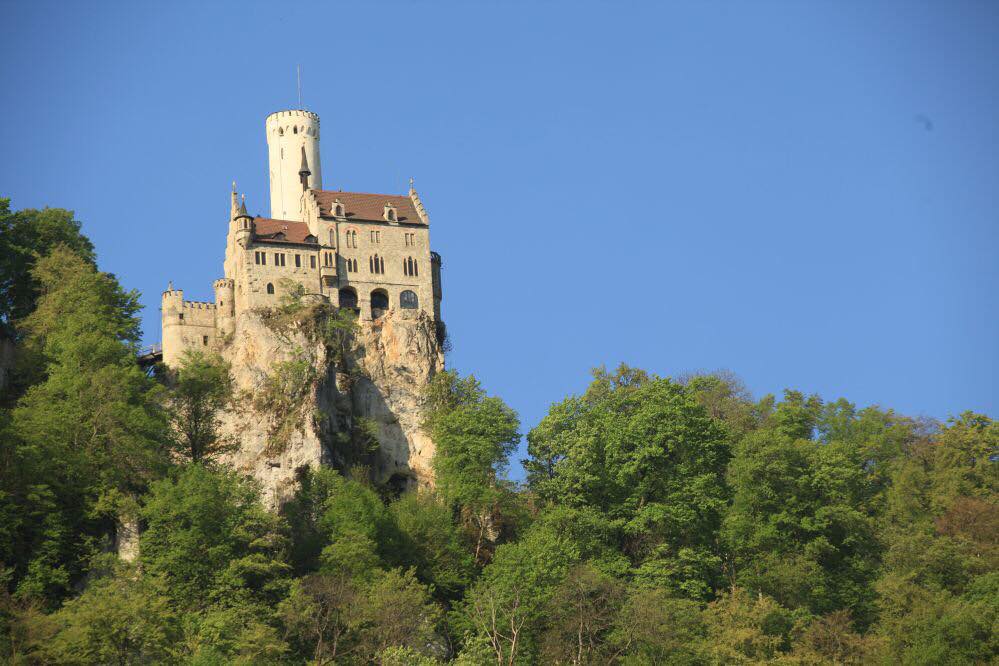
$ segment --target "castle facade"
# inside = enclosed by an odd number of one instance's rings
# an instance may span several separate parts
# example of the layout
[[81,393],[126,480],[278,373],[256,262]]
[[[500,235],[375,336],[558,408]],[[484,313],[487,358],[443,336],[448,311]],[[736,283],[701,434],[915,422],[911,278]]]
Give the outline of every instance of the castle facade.
[[169,286],[162,296],[162,361],[168,366],[176,366],[186,350],[209,350],[233,331],[238,315],[253,310],[277,306],[291,285],[300,285],[306,295],[327,300],[337,307],[355,309],[362,322],[371,322],[392,311],[423,311],[439,322],[441,297],[441,258],[430,249],[429,217],[411,182],[406,195],[375,194],[323,189],[320,156],[320,120],[317,114],[302,109],[273,112],[265,121],[269,161],[271,217],[252,217],[233,186],[223,274],[214,284],[214,302],[186,301],[181,290]]

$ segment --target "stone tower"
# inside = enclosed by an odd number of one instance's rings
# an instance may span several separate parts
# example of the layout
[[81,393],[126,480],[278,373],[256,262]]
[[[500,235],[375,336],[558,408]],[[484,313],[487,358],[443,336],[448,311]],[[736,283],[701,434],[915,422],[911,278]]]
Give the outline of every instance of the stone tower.
[[322,180],[319,141],[320,121],[317,114],[303,110],[287,110],[273,113],[266,117],[265,125],[269,159],[271,218],[303,222],[304,216],[301,199],[305,189],[322,190]]

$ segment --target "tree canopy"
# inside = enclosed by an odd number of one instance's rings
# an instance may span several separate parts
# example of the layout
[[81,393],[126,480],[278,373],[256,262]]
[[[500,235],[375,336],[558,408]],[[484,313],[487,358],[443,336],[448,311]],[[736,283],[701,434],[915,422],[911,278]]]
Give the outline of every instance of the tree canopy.
[[[527,436],[526,480],[515,484],[506,474],[522,430],[516,413],[472,376],[441,371],[426,388],[422,425],[435,444],[435,485],[404,493],[377,485],[363,467],[301,469],[294,497],[275,512],[265,508],[257,482],[223,463],[240,439],[223,437],[220,418],[234,396],[230,367],[217,355],[188,354],[178,368],[148,375],[137,366],[139,295],[98,269],[93,248],[68,210],[14,211],[0,199],[0,327],[17,346],[15,380],[0,403],[0,662],[15,664],[378,664],[385,666],[560,664],[984,664],[999,661],[999,425],[988,416],[967,411],[941,423],[795,391],[755,398],[731,372],[661,377],[637,368],[597,369],[587,390],[556,401]],[[332,355],[341,358],[357,323],[325,309],[312,319]],[[265,382],[272,400],[294,402],[301,372]],[[141,534],[132,562],[116,555],[128,525]],[[292,298],[271,314],[279,324],[302,312]],[[370,429],[363,446],[377,445],[377,429]],[[344,450],[342,461],[366,461]]]

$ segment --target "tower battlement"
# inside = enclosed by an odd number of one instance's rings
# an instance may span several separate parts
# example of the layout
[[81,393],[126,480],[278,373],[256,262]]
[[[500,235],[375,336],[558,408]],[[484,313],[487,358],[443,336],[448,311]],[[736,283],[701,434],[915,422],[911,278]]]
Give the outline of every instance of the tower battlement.
[[322,189],[322,178],[319,147],[320,129],[319,115],[303,110],[288,110],[273,113],[266,117],[265,126],[270,174],[271,218],[276,219],[302,221],[304,217],[302,209],[302,194],[309,189]]

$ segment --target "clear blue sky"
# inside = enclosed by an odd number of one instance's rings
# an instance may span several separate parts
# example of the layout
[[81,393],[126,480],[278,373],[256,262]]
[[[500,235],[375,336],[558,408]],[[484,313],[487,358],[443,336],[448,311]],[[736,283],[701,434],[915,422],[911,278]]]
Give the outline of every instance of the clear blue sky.
[[431,215],[433,247],[444,256],[445,317],[455,344],[449,365],[475,374],[522,415],[526,433],[554,402],[585,387],[591,366],[624,362],[662,374],[726,368],[740,375],[757,396],[790,388],[940,418],[971,408],[997,416],[999,360],[999,6],[996,2],[530,3],[151,3],[0,1],[1,191],[18,208],[49,205],[73,208],[97,247],[102,267],[143,293],[146,340],[159,340],[159,294],[170,279],[192,299],[207,299],[222,267],[230,181],[237,180],[253,212],[268,212],[263,119],[271,111],[296,106],[295,64],[303,64],[304,106],[322,115],[324,185],[350,190],[403,193],[412,174]]

